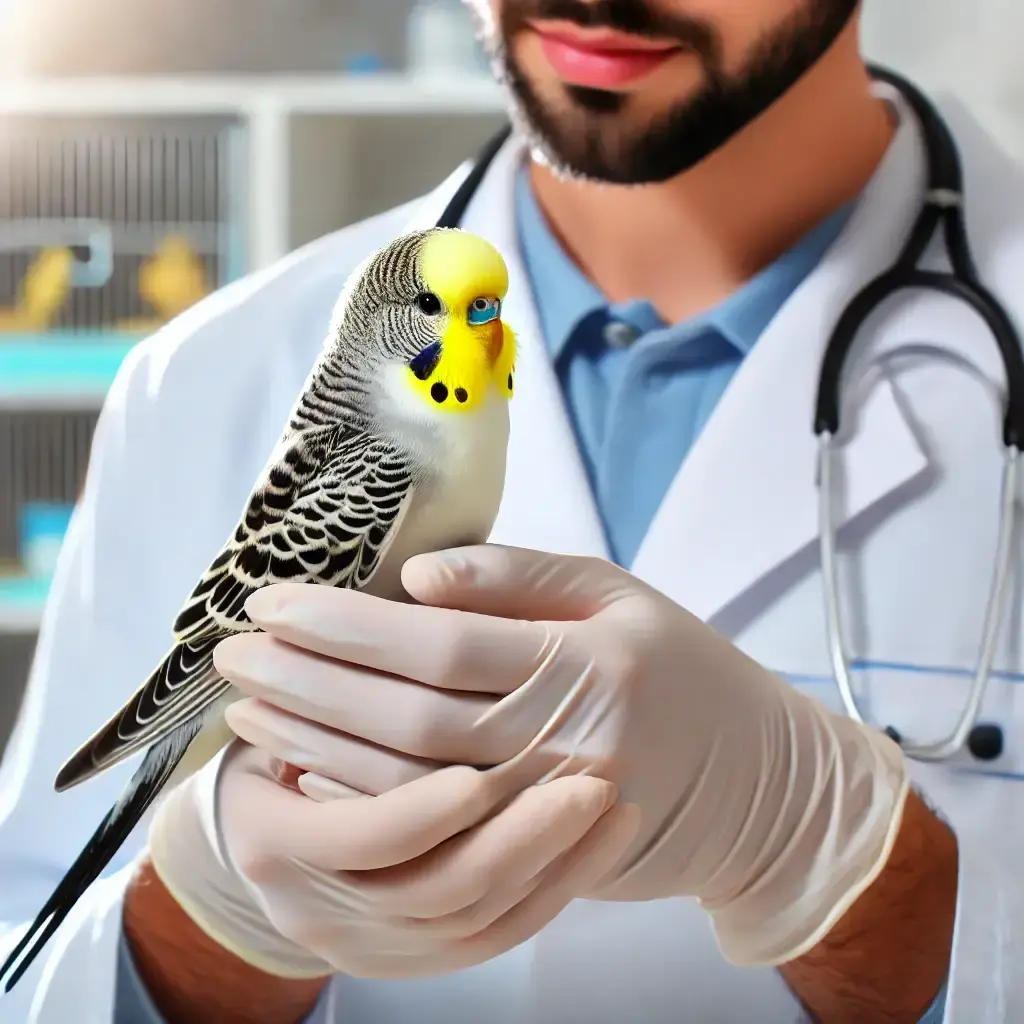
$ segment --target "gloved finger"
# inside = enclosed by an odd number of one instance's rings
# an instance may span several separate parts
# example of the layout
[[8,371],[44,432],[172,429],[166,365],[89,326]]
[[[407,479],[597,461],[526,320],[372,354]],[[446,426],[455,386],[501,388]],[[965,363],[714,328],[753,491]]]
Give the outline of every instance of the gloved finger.
[[297,858],[324,869],[334,871],[362,871],[389,867],[414,859],[484,819],[512,795],[501,777],[461,766],[444,768],[376,797],[315,802],[277,785],[261,763],[225,774],[220,783],[220,809],[226,837],[240,868],[254,881],[277,870],[282,859]]
[[619,804],[608,811],[588,834],[546,873],[541,885],[517,905],[472,937],[459,944],[455,957],[449,960],[452,970],[489,960],[533,937],[559,915],[568,904],[597,884],[623,856],[639,829],[641,815],[638,806]]
[[306,772],[297,776],[297,789],[310,799],[320,802],[331,800],[363,796],[366,794],[346,786],[344,784],[317,774]]
[[591,557],[558,555],[534,550],[494,545],[479,545],[414,556],[403,565],[402,584],[413,599],[425,605],[515,619],[559,621],[579,621],[589,618],[616,601],[636,595],[639,584],[635,579],[612,563]]
[[[538,886],[510,909],[471,937],[445,945],[433,956],[425,956],[412,963],[409,958],[382,956],[374,962],[368,975],[380,979],[421,977],[464,969],[490,960],[512,949],[536,935],[562,912],[570,902],[596,886],[626,852],[640,827],[640,810],[634,805],[618,804],[606,813],[580,842],[549,868]],[[422,927],[428,930],[433,922],[421,922]]]
[[349,878],[350,885],[378,911],[408,918],[430,919],[453,914],[483,900],[491,892],[521,888],[581,840],[617,799],[617,789],[612,783],[586,776],[572,776],[528,789],[518,795],[495,816],[432,849],[415,860],[382,871],[370,872]]
[[407,942],[410,946],[416,941],[425,954],[433,953],[440,944],[461,942],[481,932],[525,900],[537,889],[544,884],[546,873],[542,872],[520,885],[513,887],[505,887],[491,891],[475,904],[453,913],[430,919],[417,918],[401,919],[399,925],[408,936]]
[[362,740],[319,723],[278,708],[259,699],[246,698],[228,707],[224,716],[228,725],[240,738],[299,770],[331,779],[359,793],[374,796],[398,787],[441,767],[439,763],[408,756]]
[[384,600],[353,590],[304,584],[279,584],[258,590],[245,603],[250,618],[266,632],[296,646],[327,657],[440,688],[506,694],[517,688],[541,666],[550,646],[550,634],[543,624]]
[[[588,867],[589,854],[584,854],[582,867],[575,867],[570,859],[578,850],[584,837],[520,887],[501,889],[490,892],[474,905],[457,912],[428,920],[411,920],[403,923],[407,927],[423,931],[435,941],[446,937],[454,941],[470,939],[489,928],[539,890],[549,890],[557,884],[571,888],[573,895],[568,902],[591,890],[584,888],[578,889],[573,886],[577,877],[582,885],[590,876],[572,874]],[[593,855],[611,858],[613,853],[624,854],[639,827],[639,809],[634,805],[629,805],[624,818],[617,817],[618,808],[613,806],[592,826],[594,831],[609,817],[613,820],[612,848],[607,850],[595,850]],[[567,883],[564,878],[568,872],[573,878]],[[608,862],[614,864],[618,857]]]
[[241,691],[300,717],[413,757],[452,764],[491,765],[511,757],[530,741],[530,731],[497,724],[488,714],[496,703],[495,697],[437,689],[371,671],[305,651],[261,632],[232,636],[217,647],[214,660],[218,671]]

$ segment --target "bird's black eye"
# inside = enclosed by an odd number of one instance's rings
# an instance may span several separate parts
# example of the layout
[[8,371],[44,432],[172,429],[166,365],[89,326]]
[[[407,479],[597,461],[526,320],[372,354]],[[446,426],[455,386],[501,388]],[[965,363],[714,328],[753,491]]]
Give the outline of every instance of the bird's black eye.
[[424,314],[432,316],[441,312],[442,304],[440,300],[436,294],[429,292],[424,292],[417,296],[416,301],[417,306]]

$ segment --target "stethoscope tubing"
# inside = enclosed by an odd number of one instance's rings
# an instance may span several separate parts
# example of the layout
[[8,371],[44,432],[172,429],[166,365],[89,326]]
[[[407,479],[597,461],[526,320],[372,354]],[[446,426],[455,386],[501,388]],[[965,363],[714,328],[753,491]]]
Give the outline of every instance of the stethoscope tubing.
[[[861,330],[871,315],[895,294],[907,290],[932,290],[966,303],[981,317],[998,347],[1006,378],[1006,405],[1002,431],[1005,449],[998,538],[977,662],[965,707],[950,734],[932,743],[908,740],[891,726],[885,729],[901,746],[907,757],[926,762],[949,761],[966,748],[982,759],[991,759],[992,742],[987,743],[989,753],[977,753],[975,739],[979,720],[998,645],[1000,628],[1005,616],[1017,512],[1020,454],[1024,447],[1024,351],[1018,331],[1004,306],[980,281],[970,249],[963,211],[963,173],[959,150],[950,129],[931,101],[908,80],[886,68],[870,65],[871,77],[897,90],[919,122],[926,156],[927,181],[919,212],[903,246],[892,265],[864,286],[843,310],[826,345],[820,369],[812,428],[818,440],[819,532],[828,649],[832,670],[847,715],[870,726],[856,696],[843,630],[837,559],[835,494],[840,470],[843,373]],[[488,141],[438,219],[437,227],[458,227],[494,159],[511,134],[511,124],[505,124]],[[951,272],[928,271],[918,265],[941,222]],[[995,745],[1002,752],[1001,732]]]

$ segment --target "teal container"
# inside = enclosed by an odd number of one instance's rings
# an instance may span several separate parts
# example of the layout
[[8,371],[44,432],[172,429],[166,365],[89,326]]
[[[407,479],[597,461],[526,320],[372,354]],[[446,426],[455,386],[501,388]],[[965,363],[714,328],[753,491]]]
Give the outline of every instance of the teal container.
[[20,536],[20,559],[27,575],[35,579],[48,579],[52,576],[70,521],[74,506],[68,504],[44,502],[33,502],[22,506],[19,516]]

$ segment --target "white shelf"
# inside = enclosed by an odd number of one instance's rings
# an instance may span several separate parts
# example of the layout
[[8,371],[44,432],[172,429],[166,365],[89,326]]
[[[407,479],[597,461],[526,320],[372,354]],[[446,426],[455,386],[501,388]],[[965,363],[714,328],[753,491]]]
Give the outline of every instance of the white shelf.
[[[487,74],[419,75],[374,73],[363,75],[299,76],[143,76],[123,78],[0,78],[0,116],[224,116],[238,119],[245,134],[247,210],[245,214],[249,270],[259,270],[275,262],[292,248],[291,218],[293,154],[292,135],[296,121],[324,116],[358,122],[376,119],[430,117],[452,120],[500,114],[504,109],[501,89]],[[344,167],[338,166],[337,175],[344,176]]]
[[32,636],[38,633],[42,617],[43,606],[33,607],[9,606],[0,601],[0,635],[19,636]]
[[[446,75],[377,73],[304,76],[161,76],[62,78],[0,77],[0,116],[53,116],[76,117],[131,116],[217,116],[237,118],[245,138],[245,214],[249,270],[260,270],[284,256],[293,248],[291,211],[294,162],[302,156],[294,152],[293,130],[298,121],[322,118],[358,123],[400,118],[431,117],[449,121],[501,115],[504,109],[502,89],[483,72]],[[343,179],[349,158],[345,153],[335,170]],[[337,198],[327,194],[327,206],[338,206]],[[461,162],[461,153],[443,173]],[[321,233],[341,224],[325,224]],[[396,196],[395,203],[412,197]],[[329,188],[339,192],[337,180]]]
[[157,77],[58,79],[0,79],[0,114],[69,115],[169,115],[192,114],[246,116],[269,110],[305,114],[334,114],[374,116],[424,113],[447,116],[501,111],[502,95],[499,86],[483,73],[439,77],[374,73],[363,75],[296,77],[289,76]]
[[30,580],[4,578],[0,576],[0,635],[30,635],[37,632],[41,621],[49,584]]

